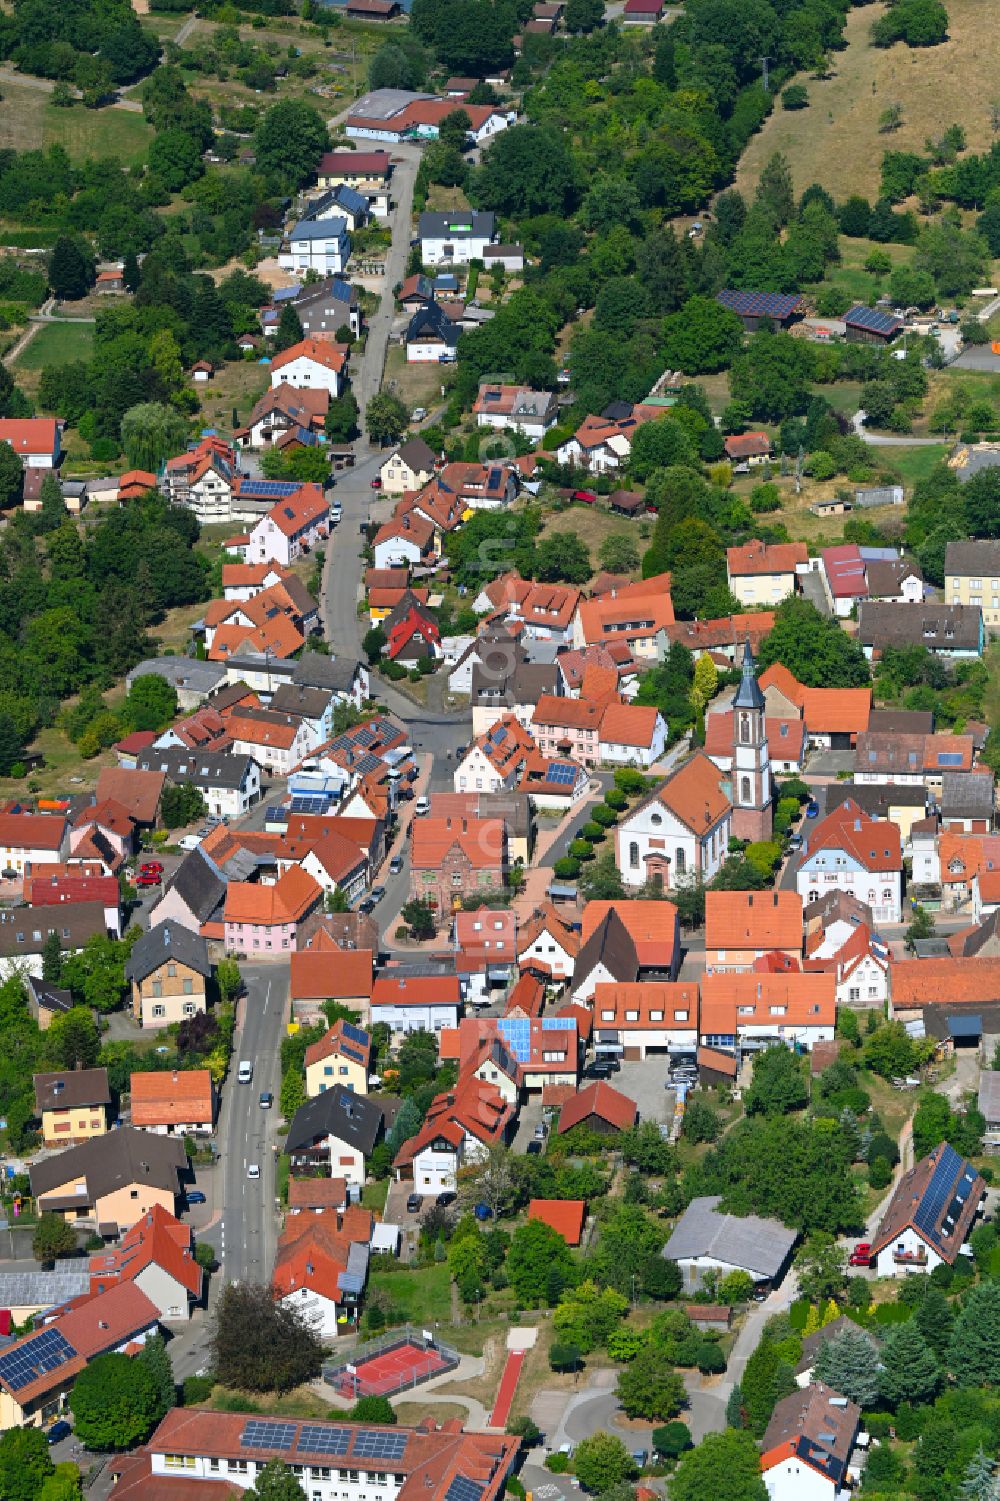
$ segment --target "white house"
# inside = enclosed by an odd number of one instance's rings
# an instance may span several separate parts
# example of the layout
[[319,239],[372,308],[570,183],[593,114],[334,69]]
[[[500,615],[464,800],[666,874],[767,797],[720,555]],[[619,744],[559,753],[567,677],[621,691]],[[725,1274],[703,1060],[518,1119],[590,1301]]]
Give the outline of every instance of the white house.
[[403,566],[413,566],[429,560],[433,550],[434,524],[426,518],[412,511],[400,517],[391,518],[377,532],[373,543],[374,567],[381,569]]
[[697,982],[602,982],[595,986],[593,997],[594,1034],[600,1049],[618,1048],[626,1059],[644,1060],[650,1052],[669,1054],[679,1052],[694,1054],[698,1046],[699,997]]
[[418,230],[422,261],[425,266],[444,264],[466,265],[473,260],[481,260],[486,248],[496,238],[496,219],[493,213],[456,210],[447,212],[426,211],[420,215]]
[[717,768],[703,752],[696,752],[671,774],[660,788],[636,805],[620,822],[616,835],[617,866],[627,887],[637,887],[657,878],[665,888],[676,886],[678,878],[697,877],[706,882],[713,878],[727,857],[733,807]]
[[366,1176],[366,1159],[382,1136],[384,1123],[382,1106],[365,1095],[340,1088],[324,1090],[305,1103],[296,1113],[288,1130],[284,1148],[290,1155],[293,1170],[323,1168],[330,1178],[342,1178],[349,1186],[363,1186]]
[[197,752],[178,749],[151,750],[140,755],[137,761],[138,770],[162,770],[170,781],[178,784],[189,782],[198,788],[205,800],[208,813],[227,819],[241,816],[259,801],[261,792],[260,767],[252,757],[214,752]]
[[278,501],[267,514],[251,529],[247,560],[252,564],[277,563],[286,567],[328,536],[330,527],[329,507],[321,488],[315,484],[306,484],[292,495]]
[[66,844],[68,824],[62,815],[48,815],[24,813],[1,813],[0,818],[0,872],[10,877],[23,875],[27,866],[37,873],[39,867],[60,863]]
[[323,276],[341,273],[345,268],[350,255],[351,246],[346,219],[339,215],[324,219],[306,219],[297,223],[288,235],[288,249],[279,253],[279,265],[282,269],[299,274],[312,270]]
[[407,363],[452,363],[455,359],[461,329],[444,311],[436,301],[429,301],[416,308],[403,335]]
[[832,889],[840,890],[869,906],[877,923],[899,923],[902,894],[902,851],[900,831],[894,823],[868,818],[852,799],[847,799],[809,832],[796,873],[796,887],[805,904],[813,902]]
[[871,1244],[878,1276],[904,1276],[912,1272],[929,1273],[942,1262],[954,1266],[967,1239],[986,1192],[986,1184],[973,1165],[944,1141],[901,1177]]
[[60,455],[62,419],[53,418],[9,418],[0,420],[0,441],[8,444],[19,457],[24,468],[54,469],[58,463]]
[[518,930],[518,964],[522,973],[530,968],[549,977],[556,983],[571,979],[580,945],[580,933],[561,917],[553,907],[546,905],[533,914],[529,921]]
[[815,1382],[786,1396],[776,1404],[763,1438],[761,1462],[762,1479],[770,1501],[838,1501],[860,1476],[850,1466],[862,1415],[858,1406],[822,1383]]
[[605,711],[600,724],[598,743],[598,756],[600,761],[612,765],[624,765],[648,769],[662,758],[666,749],[667,725],[659,711],[653,706],[641,706],[612,702]]
[[705,1274],[710,1271],[722,1277],[735,1270],[745,1271],[757,1282],[776,1283],[787,1266],[799,1232],[776,1221],[752,1215],[742,1217],[720,1211],[720,1196],[704,1196],[693,1199],[684,1210],[662,1252],[665,1258],[676,1262],[681,1272],[685,1291],[694,1292],[703,1286]]
[[341,393],[346,359],[345,348],[329,342],[306,338],[293,345],[272,359],[270,369],[272,388],[284,384],[294,387],[327,390],[333,399]]
[[540,442],[548,430],[555,425],[558,417],[558,406],[554,393],[492,382],[481,383],[473,409],[478,428],[519,431],[527,438]]
[[422,1030],[434,1033],[457,1026],[461,1008],[460,984],[456,975],[396,975],[388,970],[375,980],[372,993],[370,1015],[372,1025],[382,1022],[388,1025],[395,1035]]

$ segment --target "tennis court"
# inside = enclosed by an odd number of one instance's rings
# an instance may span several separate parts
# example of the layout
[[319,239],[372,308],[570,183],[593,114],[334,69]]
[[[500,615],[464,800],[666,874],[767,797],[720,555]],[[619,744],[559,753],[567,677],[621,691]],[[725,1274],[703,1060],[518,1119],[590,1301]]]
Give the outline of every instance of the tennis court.
[[457,1353],[444,1346],[429,1342],[418,1334],[407,1331],[388,1338],[379,1344],[363,1347],[356,1352],[353,1360],[326,1367],[324,1371],[325,1379],[343,1396],[389,1395],[415,1386],[453,1368],[458,1362]]

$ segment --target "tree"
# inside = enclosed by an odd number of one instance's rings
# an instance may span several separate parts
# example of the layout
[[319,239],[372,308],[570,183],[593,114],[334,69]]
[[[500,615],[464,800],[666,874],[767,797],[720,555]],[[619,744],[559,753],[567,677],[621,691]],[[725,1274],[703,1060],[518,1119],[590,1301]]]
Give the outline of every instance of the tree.
[[546,1287],[550,1269],[554,1266],[562,1269],[568,1282],[573,1269],[573,1261],[564,1238],[543,1222],[533,1220],[519,1227],[513,1234],[506,1264],[506,1273],[521,1305],[536,1307],[546,1302]]
[[905,1401],[920,1403],[930,1401],[941,1384],[942,1373],[935,1357],[913,1320],[892,1328],[882,1344],[881,1353],[882,1369],[879,1384],[882,1396],[894,1407]]
[[915,948],[916,942],[933,936],[935,929],[935,922],[932,914],[921,905],[913,905],[911,920],[905,931],[904,939],[906,948],[912,952]]
[[239,992],[242,986],[242,978],[239,966],[236,960],[228,957],[224,957],[216,964],[215,977],[220,999],[224,1004],[233,999]]
[[248,1497],[255,1498],[255,1501],[301,1501],[303,1490],[299,1480],[288,1466],[281,1460],[275,1459],[266,1463],[258,1473],[254,1485],[247,1493]]
[[[871,39],[874,46],[888,47],[901,40],[911,47],[935,46],[948,38],[948,13],[940,0],[899,0],[871,28]],[[900,106],[890,106],[901,113]]]
[[670,1481],[670,1501],[714,1501],[723,1497],[728,1501],[767,1501],[768,1493],[761,1475],[759,1454],[751,1434],[733,1429],[729,1429],[720,1434],[707,1434],[695,1448],[682,1456]]
[[687,1402],[683,1379],[666,1361],[662,1350],[651,1344],[641,1351],[634,1360],[618,1374],[617,1394],[622,1407],[630,1418],[642,1417],[652,1421],[662,1421],[674,1417]]
[[706,1100],[699,1099],[697,1095],[688,1102],[685,1110],[682,1125],[682,1133],[685,1139],[694,1143],[715,1141],[721,1133],[721,1118]]
[[62,235],[56,240],[48,262],[48,277],[50,287],[54,295],[61,300],[77,300],[86,296],[95,281],[95,263],[92,255],[74,238]]
[[1000,1496],[1000,1481],[998,1481],[996,1461],[986,1454],[981,1444],[966,1466],[961,1483],[956,1493],[957,1501],[997,1501]]
[[287,1068],[282,1077],[279,1096],[279,1105],[282,1116],[289,1123],[306,1101],[305,1082],[298,1067]]
[[571,33],[589,33],[602,24],[604,15],[603,0],[567,0],[564,16],[566,28]]
[[576,1344],[557,1342],[550,1345],[549,1360],[550,1368],[554,1371],[561,1373],[572,1373],[578,1371],[582,1357],[582,1352]]
[[212,1369],[222,1384],[247,1391],[288,1391],[318,1376],[323,1358],[322,1346],[307,1321],[295,1310],[274,1302],[268,1287],[247,1283],[225,1285],[218,1303],[211,1338]]
[[298,312],[292,304],[286,302],[282,309],[275,337],[275,352],[280,353],[290,348],[301,341],[304,336],[304,330]]
[[752,1084],[745,1097],[745,1107],[747,1115],[762,1114],[780,1114],[803,1107],[808,1101],[808,1090],[799,1058],[789,1049],[780,1044],[766,1048],[754,1058]]
[[870,672],[861,647],[843,631],[835,620],[824,616],[807,600],[795,597],[783,601],[776,611],[774,627],[761,644],[758,660],[760,672],[775,662],[781,662],[803,685],[817,687],[840,687],[867,686],[870,682]]
[[157,1393],[158,1406],[156,1419],[157,1423],[177,1403],[177,1389],[170,1360],[164,1339],[160,1334],[147,1339],[135,1360],[151,1378]]
[[157,674],[142,674],[134,679],[122,709],[122,715],[134,731],[153,731],[159,733],[171,723],[177,714],[178,703],[176,690],[170,682]]
[[799,110],[808,107],[809,97],[807,88],[800,84],[791,84],[782,91],[781,98],[783,108],[787,111]]
[[397,1423],[397,1416],[388,1398],[381,1396],[367,1396],[359,1399],[349,1414],[351,1421],[362,1423],[391,1425]]
[[261,174],[271,178],[285,190],[292,190],[303,186],[313,177],[321,155],[329,146],[329,136],[322,115],[311,105],[299,100],[285,99],[271,107],[262,117],[255,134],[256,169]]
[[371,398],[367,405],[365,415],[365,424],[371,441],[381,446],[398,441],[408,422],[408,409],[399,397],[387,390],[383,390]]
[[52,1060],[60,1069],[91,1068],[97,1064],[100,1047],[100,1034],[89,1006],[74,1006],[54,1017],[46,1035],[46,1043],[51,1052]]
[[36,1501],[41,1487],[55,1473],[46,1436],[39,1427],[10,1428],[0,1436],[0,1493],[6,1501]]
[[914,1315],[914,1323],[941,1363],[946,1359],[954,1329],[954,1317],[947,1296],[931,1282],[927,1287]]
[[516,1183],[510,1150],[502,1143],[497,1142],[490,1145],[483,1156],[477,1160],[475,1174],[469,1178],[465,1198],[471,1203],[485,1202],[495,1220],[512,1209],[516,1195]]
[[585,1489],[596,1495],[602,1495],[613,1486],[634,1476],[637,1472],[637,1467],[628,1450],[619,1438],[603,1431],[596,1431],[580,1442],[575,1451],[574,1460],[575,1474]]
[[76,1235],[71,1226],[60,1215],[53,1213],[43,1213],[39,1219],[33,1235],[32,1248],[35,1259],[41,1262],[53,1261],[59,1257],[68,1255],[76,1251],[77,1247]]
[[654,1429],[651,1436],[652,1445],[656,1454],[669,1459],[677,1458],[693,1446],[691,1431],[685,1423],[674,1421]]
[[129,463],[133,467],[156,471],[165,459],[182,449],[186,440],[188,424],[184,416],[175,409],[156,402],[145,402],[126,410],[121,419],[121,440]]
[[625,532],[616,532],[608,535],[601,544],[598,554],[600,565],[609,572],[617,574],[628,574],[638,569],[640,561],[638,548],[633,538]]
[[536,549],[534,573],[537,578],[546,583],[559,581],[574,584],[582,584],[588,580],[593,569],[587,545],[575,533],[559,531],[550,535],[540,542]]
[[147,1438],[158,1421],[159,1394],[153,1375],[137,1361],[125,1355],[113,1353],[97,1357],[77,1376],[69,1397],[69,1404],[74,1416],[76,1434],[89,1449],[118,1451],[130,1449]]
[[0,508],[6,509],[18,504],[21,500],[23,489],[23,469],[20,459],[9,444],[3,442],[0,446]]
[[359,407],[353,392],[347,391],[330,401],[324,425],[326,435],[333,443],[347,443],[358,436],[358,425]]
[[661,351],[667,364],[690,374],[712,373],[728,367],[742,346],[744,335],[742,320],[711,297],[699,295],[689,299],[681,310],[669,316],[663,321]]
[[694,663],[694,673],[690,693],[691,702],[697,714],[701,714],[716,692],[718,683],[718,670],[708,653],[703,653]]
[[791,171],[787,160],[782,153],[774,153],[768,161],[761,174],[755,196],[755,203],[763,207],[777,226],[784,226],[791,219],[794,209],[794,191]]
[[848,1328],[820,1344],[813,1367],[813,1379],[822,1381],[861,1406],[870,1407],[879,1393],[880,1384],[879,1359],[878,1352],[870,1336],[864,1330]]
[[545,214],[565,215],[572,211],[578,196],[575,165],[563,134],[553,127],[525,124],[511,127],[498,134],[483,154],[482,164],[470,177],[468,195],[476,207],[516,218]]
[[845,1264],[846,1252],[837,1243],[833,1236],[823,1232],[816,1232],[805,1241],[797,1253],[795,1259],[801,1295],[810,1301],[816,1303],[825,1302],[842,1294],[846,1284]]
[[733,359],[730,375],[730,394],[733,399],[745,403],[753,419],[776,421],[804,412],[808,406],[815,359],[813,349],[783,332],[770,332],[765,328],[752,335],[746,345]]
[[432,938],[436,930],[434,911],[424,899],[414,898],[405,903],[400,912],[400,917],[407,925],[413,938],[420,940]]
[[50,984],[58,985],[62,971],[62,952],[60,938],[58,933],[54,928],[47,936],[42,949],[42,979]]
[[174,829],[182,827],[203,816],[208,811],[203,795],[193,783],[186,782],[165,786],[161,799],[160,810],[162,822],[167,829]]
[[957,1317],[950,1349],[948,1365],[961,1386],[995,1385],[1000,1379],[1000,1282],[988,1281],[968,1291]]

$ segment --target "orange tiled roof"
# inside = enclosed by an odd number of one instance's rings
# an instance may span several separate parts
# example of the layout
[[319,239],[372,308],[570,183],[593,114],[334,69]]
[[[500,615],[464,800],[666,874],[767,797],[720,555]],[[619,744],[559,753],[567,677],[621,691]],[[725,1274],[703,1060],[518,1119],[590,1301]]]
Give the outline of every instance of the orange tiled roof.
[[305,338],[272,358],[271,371],[278,370],[292,363],[299,358],[306,358],[338,374],[343,370],[347,357],[347,349],[331,342],[317,340],[313,338]]
[[643,706],[620,703],[610,703],[605,710],[600,723],[599,738],[602,743],[627,745],[647,749],[653,744],[659,712],[655,706]]
[[670,901],[650,901],[626,898],[617,900],[591,900],[584,907],[581,923],[580,943],[585,944],[602,923],[612,909],[624,925],[636,949],[636,956],[641,966],[669,965],[677,935],[677,907]]
[[861,733],[867,729],[871,708],[871,688],[813,688],[800,684],[791,672],[780,663],[774,663],[763,672],[758,680],[761,690],[765,692],[773,686],[786,698],[801,709],[808,730],[813,733]]
[[371,950],[354,950],[338,949],[332,954],[325,946],[302,950],[291,955],[290,995],[293,1000],[319,1000],[371,996],[373,979],[374,956]]
[[274,524],[285,536],[292,537],[314,522],[328,516],[329,509],[321,487],[312,483],[303,485],[298,491],[276,503],[268,514],[266,520]]
[[457,845],[474,869],[499,869],[503,862],[506,839],[506,827],[502,818],[437,818],[432,816],[414,820],[411,829],[411,869],[440,869],[449,851]]
[[894,872],[902,869],[902,848],[899,828],[891,822],[869,818],[852,799],[848,798],[815,826],[808,836],[802,857],[804,862],[821,849],[842,849],[853,856],[867,872]]
[[[593,1013],[597,1027],[611,1027],[622,1030],[656,1030],[697,1029],[699,1013],[699,990],[696,982],[637,981],[633,982],[598,982],[594,992]],[[676,1017],[677,1012],[687,1013],[686,1019]]]
[[650,802],[658,801],[689,829],[699,834],[711,829],[731,811],[731,802],[723,787],[719,770],[703,752],[696,751],[672,773],[658,790],[636,807],[646,807]]
[[[701,1034],[733,1034],[737,1029],[749,1026],[812,1026],[833,1027],[836,1017],[836,979],[833,973],[805,973],[795,971],[781,974],[765,973],[710,974],[701,981],[701,1007],[700,1028]],[[774,1007],[785,1007],[782,1014],[773,1014]]]
[[211,1124],[213,1119],[213,1086],[210,1072],[207,1068],[178,1071],[132,1072],[130,1080],[130,1090],[133,1126],[175,1125],[193,1122]]
[[708,890],[706,894],[705,925],[705,950],[776,949],[800,949],[802,944],[802,898],[797,892],[786,890],[749,892]]
[[563,1200],[533,1199],[529,1202],[527,1216],[529,1221],[536,1220],[546,1224],[560,1235],[570,1247],[580,1245],[586,1213],[586,1202],[582,1200]]
[[742,546],[727,548],[727,566],[730,577],[772,575],[794,573],[797,565],[808,562],[808,549],[805,543],[797,542],[773,544],[769,545],[757,539],[752,539]]
[[964,957],[916,959],[891,962],[889,967],[891,1000],[893,1012],[920,1009],[928,1002],[945,1001],[949,1004],[1000,1002],[1000,959]]
[[224,914],[226,923],[257,925],[287,925],[300,921],[322,896],[322,889],[309,874],[297,866],[291,866],[273,886],[244,882],[230,882],[227,888]]

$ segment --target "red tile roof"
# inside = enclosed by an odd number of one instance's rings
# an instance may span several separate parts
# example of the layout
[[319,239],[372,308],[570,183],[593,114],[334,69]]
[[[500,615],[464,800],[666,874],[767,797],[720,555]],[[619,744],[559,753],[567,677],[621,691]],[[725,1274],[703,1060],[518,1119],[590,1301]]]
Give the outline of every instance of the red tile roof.
[[36,455],[51,455],[55,449],[59,424],[55,418],[31,418],[27,419],[0,419],[0,441],[8,443],[19,456]]
[[781,974],[748,972],[706,974],[701,983],[700,1031],[704,1035],[732,1035],[740,1028],[751,1026],[794,1027],[801,1026],[833,1028],[836,1018],[836,979],[835,974],[790,972]]
[[93,1291],[100,1292],[117,1282],[133,1281],[148,1265],[155,1264],[182,1286],[196,1299],[201,1296],[204,1275],[193,1254],[191,1229],[160,1205],[155,1205],[126,1232],[118,1246],[90,1257],[88,1267]]
[[457,1007],[460,1003],[460,983],[457,976],[393,976],[391,971],[384,971],[373,984],[371,1003],[373,1008],[379,1005],[401,1006],[414,1005],[451,1005]]
[[271,371],[278,370],[292,363],[299,358],[306,358],[338,374],[343,370],[347,356],[347,348],[327,341],[305,338],[274,357],[271,362]]
[[0,848],[58,850],[61,845],[66,825],[63,817],[25,813],[0,813]]
[[273,886],[246,882],[230,882],[227,888],[224,914],[226,923],[257,925],[289,925],[302,919],[322,898],[322,889],[308,873],[296,865],[286,870]]
[[413,820],[411,827],[411,869],[439,870],[449,852],[457,845],[474,869],[499,869],[503,863],[506,840],[506,827],[503,819],[483,818],[444,819],[431,816]]
[[787,699],[801,709],[808,730],[813,733],[849,733],[855,735],[867,730],[871,708],[871,688],[813,688],[800,684],[791,672],[780,663],[774,663],[761,674],[758,681],[762,692],[774,687]]
[[656,792],[633,809],[632,813],[651,802],[660,802],[686,827],[700,835],[715,827],[731,810],[731,802],[723,786],[720,771],[702,751],[696,751],[673,772]]
[[569,1246],[578,1246],[581,1240],[586,1213],[586,1202],[582,1200],[565,1200],[533,1199],[529,1202],[527,1216],[529,1221],[536,1220],[546,1224],[561,1235]]
[[374,956],[371,950],[338,950],[335,955],[326,950],[306,949],[292,954],[290,964],[290,995],[292,1000],[321,1000],[353,997],[370,998],[373,980]]
[[625,1130],[634,1125],[638,1114],[635,1102],[603,1081],[597,1081],[579,1090],[575,1097],[561,1108],[557,1130],[558,1134],[564,1134],[575,1125],[587,1120],[591,1115],[596,1115],[619,1130]]
[[891,1004],[893,1013],[920,1009],[930,1001],[945,1001],[949,1004],[989,1004],[1000,1001],[1000,959],[972,957],[914,959],[891,962],[889,967]]
[[321,1209],[339,1209],[347,1203],[348,1191],[345,1179],[334,1178],[299,1178],[291,1177],[288,1186],[288,1205],[290,1210],[306,1211]]
[[899,828],[889,821],[870,819],[852,799],[848,798],[811,829],[802,853],[803,864],[820,849],[843,850],[854,858],[864,870],[872,873],[901,871],[902,865],[902,848]]
[[805,543],[781,543],[768,545],[755,538],[740,546],[727,549],[727,566],[730,577],[764,576],[782,574],[794,574],[797,565],[808,562],[808,550]]
[[213,1119],[213,1086],[210,1071],[206,1068],[180,1071],[135,1072],[131,1074],[130,1085],[132,1124],[139,1127],[201,1123],[211,1126]]
[[580,942],[585,944],[601,924],[609,911],[614,910],[632,939],[640,966],[670,968],[677,937],[677,909],[673,902],[623,898],[618,900],[592,900],[587,903],[582,914]]
[[780,949],[800,951],[802,944],[803,926],[801,897],[797,892],[785,890],[750,892],[708,890],[706,894],[705,923],[705,950]]
[[139,823],[151,824],[155,822],[160,797],[165,779],[164,773],[157,771],[134,770],[123,768],[104,768],[99,775],[96,790],[96,802],[113,801],[121,805]]

